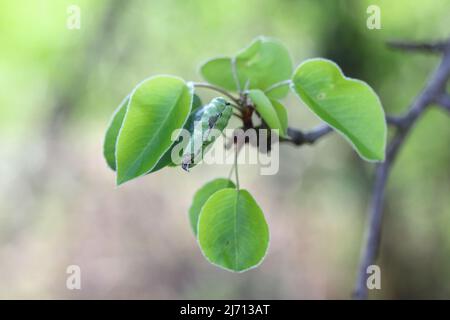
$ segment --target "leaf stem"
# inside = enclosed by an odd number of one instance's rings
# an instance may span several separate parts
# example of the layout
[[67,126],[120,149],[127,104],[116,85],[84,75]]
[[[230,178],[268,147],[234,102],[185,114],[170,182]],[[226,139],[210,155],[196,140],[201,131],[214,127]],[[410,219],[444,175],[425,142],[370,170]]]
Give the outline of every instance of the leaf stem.
[[198,88],[206,88],[221,93],[229,98],[235,103],[239,106],[239,102],[238,98],[235,97],[225,90],[219,87],[206,83],[204,83],[194,82],[193,85]]
[[238,90],[238,92],[242,92],[240,85],[239,79],[237,74],[236,61],[236,57],[233,57],[231,62],[232,66],[232,73],[234,81]]
[[239,151],[237,143],[235,143],[235,157],[234,166],[236,182],[236,187],[238,191],[240,188],[239,182],[238,165],[237,160],[238,162],[238,155]]
[[291,80],[288,79],[274,84],[268,88],[264,91],[266,94],[280,87],[281,87],[292,84],[291,83]]
[[243,120],[243,118],[240,114],[233,112],[233,115],[238,118],[242,120]]
[[232,166],[228,175],[228,180],[230,180],[236,165],[235,161]]
[[244,110],[241,106],[233,104],[230,104],[232,107],[240,111],[241,112]]

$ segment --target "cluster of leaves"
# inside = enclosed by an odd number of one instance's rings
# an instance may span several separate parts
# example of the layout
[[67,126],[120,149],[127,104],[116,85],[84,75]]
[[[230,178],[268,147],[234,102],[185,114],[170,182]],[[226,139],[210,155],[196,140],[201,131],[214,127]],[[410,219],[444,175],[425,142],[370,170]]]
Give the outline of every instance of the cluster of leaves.
[[[168,166],[178,166],[171,158],[172,151],[182,143],[175,133],[184,128],[194,133],[193,121],[199,120],[204,122],[202,127],[212,128],[220,116],[210,104],[203,105],[196,91],[197,87],[206,87],[223,93],[237,111],[238,118],[242,120],[246,129],[250,127],[252,114],[256,114],[267,128],[274,129],[282,137],[288,139],[288,116],[281,99],[287,95],[291,88],[311,111],[345,138],[362,158],[369,161],[383,161],[384,157],[387,131],[383,109],[375,92],[364,82],[346,77],[335,63],[324,59],[313,59],[305,61],[294,70],[288,51],[279,41],[260,36],[234,57],[221,57],[210,60],[201,66],[200,73],[209,84],[196,84],[171,76],[155,76],[141,82],[122,102],[115,113],[107,130],[104,145],[104,155],[108,164],[116,173],[118,185],[137,177],[151,173]],[[189,213],[190,223],[204,256],[212,263],[228,270],[241,272],[256,266],[262,261],[268,249],[269,231],[263,212],[248,191],[240,189],[237,174],[237,163],[235,163],[236,183],[228,179],[216,179],[206,184],[196,192]],[[209,136],[192,134],[192,139],[202,139],[204,144],[210,143]],[[222,122],[220,130],[227,126],[228,118]],[[209,115],[198,118],[198,114]]]

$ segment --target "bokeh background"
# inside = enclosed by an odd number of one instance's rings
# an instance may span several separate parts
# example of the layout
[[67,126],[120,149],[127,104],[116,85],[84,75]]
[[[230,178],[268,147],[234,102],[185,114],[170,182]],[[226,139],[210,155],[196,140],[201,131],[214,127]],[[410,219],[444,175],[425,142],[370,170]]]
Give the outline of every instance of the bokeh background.
[[[142,78],[161,73],[178,75],[189,80],[201,80],[196,70],[201,62],[218,55],[232,55],[258,35],[272,36],[282,41],[289,49],[295,64],[307,58],[320,56],[335,60],[347,75],[365,80],[378,92],[386,110],[393,114],[404,111],[420,90],[439,60],[437,56],[404,53],[390,50],[385,45],[386,40],[437,40],[450,36],[450,2],[446,0],[423,1],[415,0],[321,0],[173,0],[157,1],[3,0],[0,8],[0,298],[203,299],[295,299],[350,298],[356,274],[373,174],[373,165],[364,163],[340,136],[330,135],[313,147],[281,146],[280,172],[273,176],[261,176],[256,166],[245,166],[240,169],[241,185],[251,191],[265,213],[271,229],[271,242],[268,255],[260,267],[242,274],[233,274],[210,265],[202,256],[188,222],[187,213],[193,193],[208,180],[229,174],[229,166],[199,166],[188,174],[177,168],[166,169],[116,188],[113,172],[108,169],[102,157],[102,139],[111,114],[122,99]],[[450,298],[450,117],[442,111],[432,108],[420,121],[401,152],[388,185],[383,235],[379,262],[382,273],[382,290],[370,293],[372,298]],[[291,126],[308,129],[320,122],[291,94],[286,100]],[[66,290],[66,267],[73,264],[80,265],[82,274],[82,290]],[[372,3],[381,7],[381,31],[366,28],[367,8]],[[81,30],[66,29],[67,9],[73,3],[81,8]]]

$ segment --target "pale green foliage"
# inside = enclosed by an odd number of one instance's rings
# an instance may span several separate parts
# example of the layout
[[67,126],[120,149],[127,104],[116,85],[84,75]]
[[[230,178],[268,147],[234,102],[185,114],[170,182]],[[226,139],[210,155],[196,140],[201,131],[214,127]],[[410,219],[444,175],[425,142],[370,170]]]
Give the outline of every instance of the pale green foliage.
[[227,57],[221,57],[219,58],[215,58],[208,61],[201,66],[200,71],[204,79],[210,83],[231,91],[237,91],[236,81],[233,75],[232,59]]
[[228,188],[214,193],[206,202],[201,211],[198,224],[198,240],[203,253],[208,260],[212,263],[228,270],[241,272],[258,265],[264,257],[268,248],[269,242],[269,230],[262,211],[248,191]]
[[126,113],[127,106],[129,102],[129,96],[127,96],[122,102],[114,113],[109,126],[106,133],[105,137],[103,150],[106,161],[110,168],[115,171],[116,169],[116,159],[115,155],[116,151],[116,144],[118,135],[124,118]]
[[202,208],[205,203],[209,198],[211,196],[216,192],[222,189],[227,188],[234,188],[235,184],[231,180],[222,178],[217,178],[207,183],[198,190],[194,195],[192,204],[189,210],[189,218],[192,229],[195,235],[197,235],[198,217],[199,219],[200,212]]
[[[284,80],[289,79],[292,73],[292,63],[287,49],[280,43],[273,39],[265,37],[258,37],[246,48],[242,50],[233,58],[218,58],[207,61],[200,69],[201,74],[208,82],[222,87],[228,90],[235,91],[239,89],[255,89],[266,90],[272,85]],[[283,98],[288,92],[288,87],[281,87],[270,92],[269,96],[275,98]]]
[[380,101],[377,95],[369,85],[359,80],[346,78],[336,64],[328,60],[322,59],[313,59],[305,62],[296,69],[293,76],[293,88],[307,106],[319,117],[344,136],[353,146],[363,159],[374,161],[383,161],[385,156],[386,134],[387,130],[384,112]]
[[270,99],[270,101],[277,114],[278,119],[280,123],[281,128],[280,132],[281,132],[280,136],[285,136],[287,135],[288,121],[288,116],[287,111],[283,104],[281,104],[278,100],[274,99]]
[[[289,79],[292,73],[292,63],[288,52],[284,45],[273,39],[265,37],[259,37],[252,42],[249,46],[238,54],[236,58],[236,66],[238,77],[241,83],[241,88],[245,87],[248,80],[250,89],[255,89],[266,90],[272,85],[285,80]],[[279,98],[284,97],[288,92],[288,87],[281,87],[269,93],[270,97]]]
[[158,76],[144,81],[134,90],[130,99],[127,112],[118,137],[116,152],[117,174],[117,185],[139,176],[145,174],[154,168],[160,159],[172,144],[171,135],[174,130],[182,128],[191,110],[192,99],[192,91],[183,80],[174,77],[164,76]]
[[[278,105],[276,110],[270,100],[261,90],[255,89],[249,91],[249,97],[255,105],[256,111],[260,114],[262,118],[268,125],[270,129],[277,130],[282,137],[286,136],[286,130],[285,123],[287,120],[282,110],[281,110]],[[282,125],[279,117],[279,112],[284,124]]]
[[[210,60],[200,67],[200,72],[208,83],[199,86],[220,92],[226,99],[218,96],[205,106],[194,92],[194,85],[174,76],[157,76],[143,81],[124,99],[113,116],[105,136],[103,151],[108,166],[117,172],[117,185],[167,167],[175,167],[180,164],[185,171],[200,161],[207,150],[217,138],[215,134],[220,133],[227,127],[231,116],[235,114],[246,126],[253,125],[252,115],[256,115],[270,129],[277,130],[280,137],[288,140],[288,113],[280,99],[286,96],[290,86],[310,109],[322,120],[344,136],[364,159],[381,162],[384,158],[387,129],[382,106],[375,92],[364,82],[345,77],[337,65],[324,59],[309,60],[302,64],[292,73],[292,64],[286,48],[276,40],[260,36],[233,57],[223,57]],[[248,191],[239,189],[239,183],[234,184],[231,180],[222,178],[208,182],[196,192],[189,213],[190,224],[205,257],[213,264],[231,271],[241,272],[257,266],[264,259],[269,243],[269,230],[262,211]],[[175,134],[184,128],[190,135],[186,140],[182,134]],[[175,161],[173,154],[182,159]],[[235,163],[236,177],[237,181],[237,163]]]

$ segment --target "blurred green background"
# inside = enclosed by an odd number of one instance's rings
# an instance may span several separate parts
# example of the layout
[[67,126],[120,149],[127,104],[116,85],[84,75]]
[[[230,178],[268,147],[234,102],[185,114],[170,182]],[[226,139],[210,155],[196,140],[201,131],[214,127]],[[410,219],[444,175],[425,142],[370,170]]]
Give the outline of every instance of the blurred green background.
[[[385,45],[386,40],[437,40],[450,36],[450,1],[388,0],[381,1],[351,0],[233,0],[97,1],[3,0],[0,14],[0,298],[78,298],[257,299],[349,298],[353,287],[363,237],[366,211],[373,177],[373,165],[364,163],[340,136],[330,135],[313,147],[281,146],[280,172],[274,176],[261,176],[256,166],[246,166],[240,169],[242,187],[250,190],[264,211],[271,230],[271,242],[268,255],[260,268],[241,274],[233,274],[214,267],[204,259],[190,230],[187,213],[193,193],[206,181],[229,173],[229,166],[201,165],[188,174],[178,168],[166,169],[116,188],[113,174],[102,159],[102,139],[111,114],[122,99],[142,78],[161,73],[178,75],[189,80],[201,80],[196,69],[204,60],[219,55],[232,55],[258,35],[272,36],[282,41],[289,49],[295,65],[307,58],[320,56],[335,60],[347,75],[365,80],[378,92],[386,110],[393,114],[404,111],[424,85],[429,74],[440,60],[437,56],[409,54],[390,50]],[[418,124],[397,161],[388,186],[381,252],[382,290],[369,293],[374,298],[450,298],[450,118],[444,112],[432,108]],[[286,100],[291,126],[306,129],[313,127],[319,121],[291,94]],[[82,274],[82,291],[66,290],[66,267],[73,264],[80,265]],[[372,3],[381,7],[381,31],[366,28],[367,8]],[[67,30],[67,9],[73,3],[81,8],[81,30]]]

